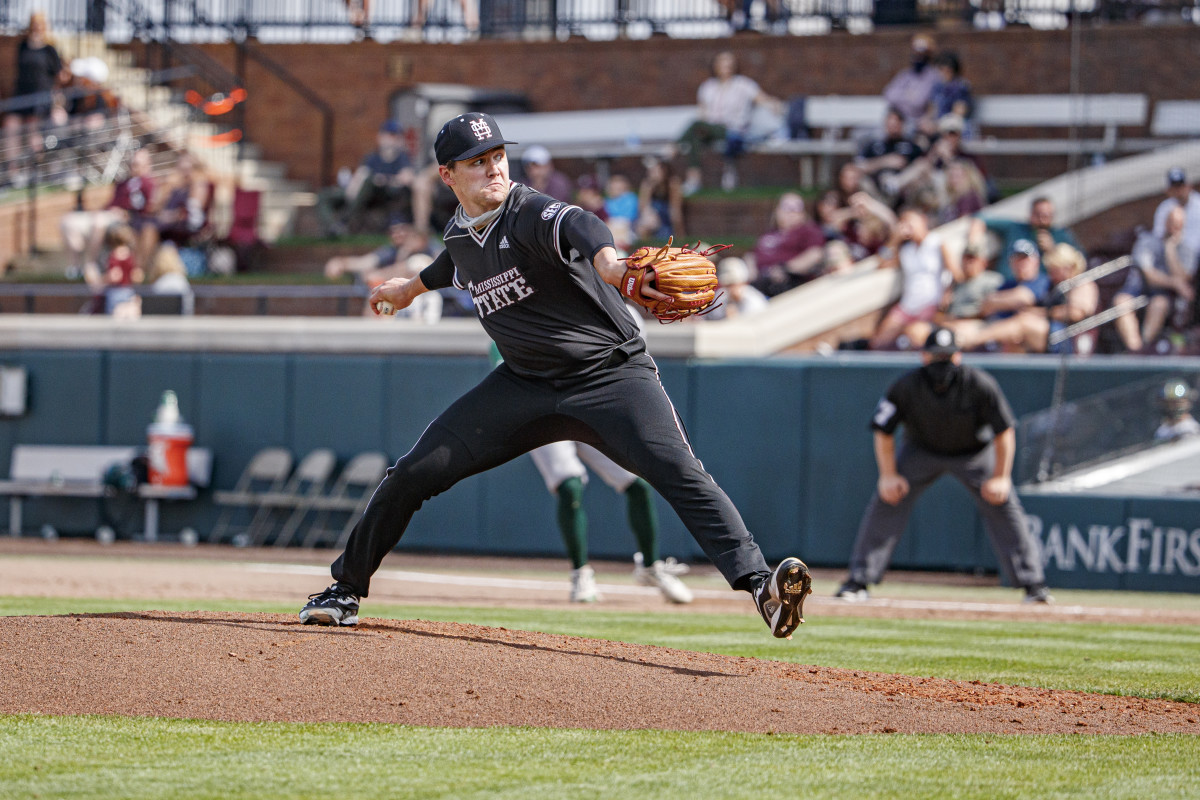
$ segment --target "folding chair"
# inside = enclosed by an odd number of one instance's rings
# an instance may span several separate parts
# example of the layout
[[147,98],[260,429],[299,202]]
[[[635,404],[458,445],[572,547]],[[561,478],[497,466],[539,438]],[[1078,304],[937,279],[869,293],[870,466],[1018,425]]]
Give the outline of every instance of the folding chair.
[[[313,547],[323,542],[331,534],[337,533],[336,546],[342,548],[361,514],[384,475],[390,464],[385,453],[373,451],[359,454],[348,462],[327,494],[315,500],[312,507],[317,513],[302,542],[303,547]],[[330,526],[329,521],[333,515],[346,516],[340,530]]]
[[257,526],[252,524],[250,533],[250,545],[263,545],[274,528],[275,519],[290,510],[287,518],[275,539],[275,546],[286,546],[315,501],[324,491],[336,465],[336,455],[332,449],[318,447],[303,458],[286,484],[280,492],[267,493],[261,498],[260,515]]
[[[284,448],[264,448],[253,456],[233,488],[228,491],[214,491],[213,503],[224,507],[208,537],[210,543],[222,542],[232,528],[235,517],[242,517],[251,513],[250,509],[258,507],[263,494],[270,492],[279,492],[284,486],[292,467],[292,454]],[[235,535],[244,536],[249,526],[239,526]]]

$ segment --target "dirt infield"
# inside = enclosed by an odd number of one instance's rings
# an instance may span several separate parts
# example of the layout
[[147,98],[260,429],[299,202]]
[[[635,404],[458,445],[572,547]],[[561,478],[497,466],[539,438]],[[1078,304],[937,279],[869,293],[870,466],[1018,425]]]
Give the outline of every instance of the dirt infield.
[[[1200,733],[1200,707],[1190,704],[851,671],[471,625],[367,618],[354,630],[302,627],[293,615],[153,611],[129,613],[4,618],[0,623],[0,673],[6,677],[0,713],[118,714],[253,721],[367,721],[439,726],[519,725],[617,729],[641,728],[806,733],[966,732],[985,733]],[[11,541],[0,543],[0,576],[4,594],[33,596],[219,598],[293,601],[324,585],[319,575],[329,554],[247,551],[212,554],[120,546],[99,552],[89,543]],[[680,609],[633,585],[608,583],[607,609],[651,607],[671,613],[753,613],[744,597],[719,588],[710,574],[698,569],[696,604]],[[565,585],[532,575],[547,562],[509,562],[504,605],[561,605]],[[445,602],[444,581],[422,580],[416,571],[379,581],[370,602]],[[853,612],[929,616],[937,604],[862,606]],[[459,567],[480,561],[405,557],[407,568]],[[482,586],[453,595],[455,604],[470,604],[481,595],[497,602],[496,587]],[[848,608],[825,598],[815,598],[809,616]],[[1047,613],[1012,605],[1013,616]],[[980,604],[976,614],[998,614]]]

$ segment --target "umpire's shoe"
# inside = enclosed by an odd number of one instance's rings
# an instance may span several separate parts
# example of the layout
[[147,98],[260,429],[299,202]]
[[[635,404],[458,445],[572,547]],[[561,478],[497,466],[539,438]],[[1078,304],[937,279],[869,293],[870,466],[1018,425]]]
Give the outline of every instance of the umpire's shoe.
[[305,624],[352,626],[358,622],[359,597],[343,584],[335,583],[323,591],[309,596],[309,601],[299,614],[300,621]]
[[761,615],[776,638],[791,638],[792,633],[803,623],[803,603],[806,596],[811,593],[811,576],[806,565],[797,558],[790,557],[783,560],[769,576],[760,582],[753,592],[753,596]]

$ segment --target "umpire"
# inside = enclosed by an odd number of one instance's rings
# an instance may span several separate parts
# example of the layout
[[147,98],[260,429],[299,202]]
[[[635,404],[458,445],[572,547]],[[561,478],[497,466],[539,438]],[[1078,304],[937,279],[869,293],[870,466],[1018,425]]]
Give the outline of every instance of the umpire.
[[[900,377],[880,400],[871,423],[874,434],[874,451],[879,473],[877,489],[866,510],[856,537],[847,580],[835,595],[850,602],[868,599],[867,586],[880,582],[918,497],[944,473],[952,475],[973,494],[1001,566],[1014,585],[1025,588],[1025,603],[1053,603],[1045,584],[1038,545],[1026,527],[1023,507],[1013,491],[1011,475],[1015,449],[1014,416],[994,377],[983,371],[961,363],[961,355],[952,330],[935,327],[923,345],[923,366]],[[903,422],[906,433],[905,440],[897,453],[894,431]]]

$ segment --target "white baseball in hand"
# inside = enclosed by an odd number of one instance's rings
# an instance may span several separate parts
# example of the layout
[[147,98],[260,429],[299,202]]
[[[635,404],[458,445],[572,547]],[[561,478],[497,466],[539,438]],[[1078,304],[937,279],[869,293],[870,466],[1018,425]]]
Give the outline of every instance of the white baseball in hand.
[[390,302],[385,300],[381,300],[376,302],[376,310],[379,315],[394,315],[396,312],[396,307]]

